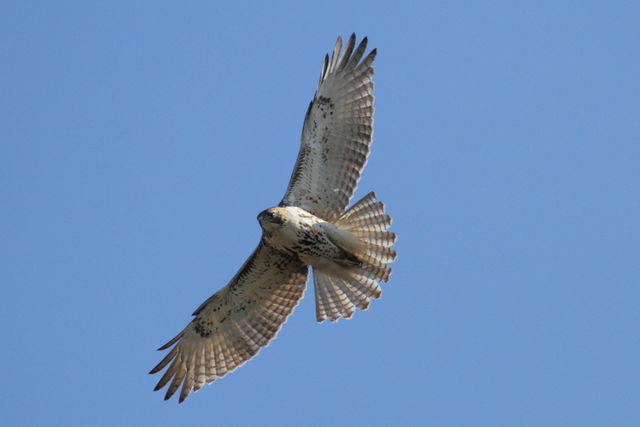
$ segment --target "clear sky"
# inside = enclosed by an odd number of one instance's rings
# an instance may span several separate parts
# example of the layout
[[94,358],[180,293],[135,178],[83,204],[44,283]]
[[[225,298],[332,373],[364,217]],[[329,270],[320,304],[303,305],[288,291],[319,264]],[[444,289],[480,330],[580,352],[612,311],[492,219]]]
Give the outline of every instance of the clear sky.
[[[4,426],[318,425],[551,426],[640,426],[640,7],[637,2],[354,2],[64,2],[1,2],[0,7],[0,331],[2,337],[0,407]],[[146,374],[163,356],[155,350],[189,323],[192,310],[229,281],[259,241],[257,213],[281,200],[297,153],[303,116],[316,84],[322,59],[339,34],[366,36],[377,50],[374,148],[355,197],[374,189],[393,217],[399,256],[382,298],[347,322],[316,324],[312,288],[273,343],[241,369],[192,395],[183,405],[151,391],[159,377]]]

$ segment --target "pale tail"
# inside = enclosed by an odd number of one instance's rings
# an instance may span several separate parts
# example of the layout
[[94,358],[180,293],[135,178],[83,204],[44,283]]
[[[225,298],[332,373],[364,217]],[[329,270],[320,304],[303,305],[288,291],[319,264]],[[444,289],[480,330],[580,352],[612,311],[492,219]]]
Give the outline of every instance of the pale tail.
[[314,277],[316,304],[316,315],[319,322],[326,319],[334,321],[342,317],[349,318],[354,314],[356,307],[365,310],[369,307],[371,299],[378,299],[382,293],[378,282],[387,282],[391,273],[391,269],[387,264],[396,259],[396,252],[389,247],[396,241],[396,234],[386,230],[391,226],[392,218],[384,212],[384,204],[375,199],[375,193],[371,192],[342,214],[334,224],[340,229],[350,232],[357,240],[356,248],[349,251],[361,261],[361,266],[351,267],[347,272],[346,277],[331,276],[314,269]]

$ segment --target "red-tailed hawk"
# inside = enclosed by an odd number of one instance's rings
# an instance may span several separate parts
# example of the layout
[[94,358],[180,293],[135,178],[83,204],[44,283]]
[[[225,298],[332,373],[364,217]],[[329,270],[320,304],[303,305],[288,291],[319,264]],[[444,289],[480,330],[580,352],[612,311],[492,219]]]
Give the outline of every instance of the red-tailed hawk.
[[388,230],[392,220],[384,211],[384,206],[371,192],[347,210],[370,151],[373,117],[373,63],[376,53],[375,48],[363,59],[367,44],[366,37],[355,48],[355,35],[351,35],[344,50],[339,36],[331,57],[325,56],[316,93],[305,115],[299,154],[285,195],[279,205],[261,212],[258,217],[263,233],[258,247],[226,286],[208,299],[193,313],[195,317],[184,330],[159,349],[173,348],[150,373],[154,374],[169,366],[154,390],[158,390],[169,384],[165,399],[169,399],[182,385],[179,401],[184,401],[190,393],[236,369],[257,354],[276,334],[303,296],[310,266],[313,270],[317,321],[351,318],[357,308],[368,309],[371,299],[379,298],[381,293],[379,282],[387,282],[392,271],[387,264],[396,259],[396,252],[390,248],[397,236]]

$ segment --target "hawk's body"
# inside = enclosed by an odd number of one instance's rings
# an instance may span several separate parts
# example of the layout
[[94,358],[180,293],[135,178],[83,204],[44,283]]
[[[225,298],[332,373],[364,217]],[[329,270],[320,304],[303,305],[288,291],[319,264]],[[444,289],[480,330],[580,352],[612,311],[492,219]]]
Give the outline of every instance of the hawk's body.
[[309,265],[319,270],[340,274],[343,269],[363,264],[346,248],[355,249],[358,244],[357,239],[350,233],[339,229],[334,225],[319,218],[300,208],[294,207],[277,207],[266,210],[257,217],[262,225],[264,235],[263,239],[272,247],[287,253],[291,253],[298,257],[305,265]]
[[150,373],[155,373],[169,366],[156,386],[156,390],[170,384],[164,399],[170,398],[181,385],[180,402],[194,391],[235,369],[257,354],[276,334],[301,299],[306,286],[309,265],[313,268],[317,321],[351,318],[356,308],[367,309],[371,300],[379,297],[381,292],[379,283],[388,281],[391,271],[387,264],[395,260],[396,252],[390,248],[397,236],[387,230],[392,219],[384,213],[384,205],[370,193],[350,208],[345,210],[354,192],[370,151],[373,116],[373,101],[372,64],[376,54],[375,48],[362,60],[366,47],[366,37],[355,49],[355,35],[351,35],[345,50],[341,52],[342,42],[338,37],[331,59],[325,58],[315,96],[305,117],[300,150],[286,194],[278,207],[269,208],[258,215],[263,234],[259,245],[228,285],[204,302],[194,313],[195,318],[184,330],[160,349],[173,348]]

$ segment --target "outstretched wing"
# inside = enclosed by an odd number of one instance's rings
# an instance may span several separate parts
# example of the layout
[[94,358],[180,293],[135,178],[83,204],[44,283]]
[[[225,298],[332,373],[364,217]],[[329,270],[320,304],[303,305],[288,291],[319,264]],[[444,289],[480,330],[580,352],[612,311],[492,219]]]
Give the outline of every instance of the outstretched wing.
[[174,346],[166,356],[150,373],[154,374],[169,366],[157,385],[155,392],[171,382],[164,398],[169,399],[182,384],[179,402],[184,401],[193,390],[197,391],[206,383],[210,383],[239,367],[258,353],[276,334],[300,300],[305,289],[308,269],[297,257],[284,254],[261,242],[257,248],[229,284],[204,302],[194,313],[195,319],[177,336],[158,350],[163,350]]
[[317,90],[305,116],[299,154],[285,195],[280,206],[298,206],[327,221],[333,221],[344,211],[355,190],[370,151],[373,119],[373,63],[376,53],[375,48],[361,61],[367,47],[367,38],[363,39],[355,50],[355,35],[351,34],[345,49],[341,53],[342,39],[338,37],[331,58],[325,57]]

